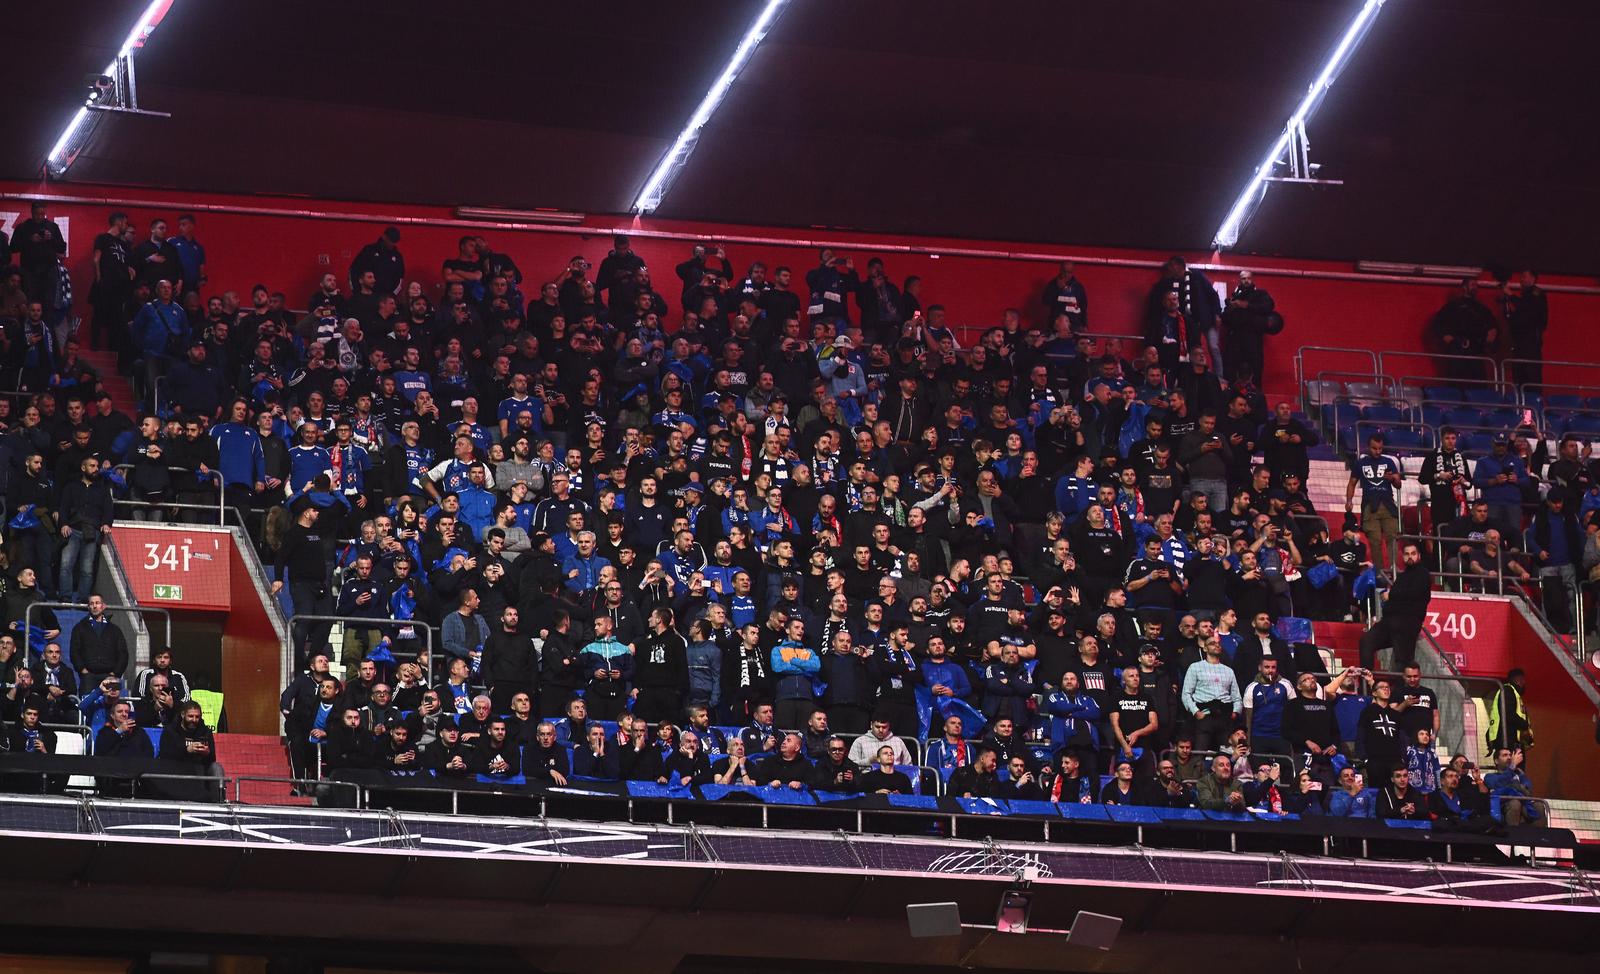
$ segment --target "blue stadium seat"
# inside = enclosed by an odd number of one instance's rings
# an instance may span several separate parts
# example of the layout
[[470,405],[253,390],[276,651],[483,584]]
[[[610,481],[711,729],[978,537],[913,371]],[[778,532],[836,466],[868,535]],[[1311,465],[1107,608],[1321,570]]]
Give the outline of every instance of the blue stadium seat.
[[1490,450],[1492,437],[1485,433],[1463,433],[1458,438],[1458,450],[1468,457],[1476,458],[1486,456]]
[[[1543,397],[1542,402],[1546,408],[1573,409],[1580,409],[1585,408],[1586,404],[1584,397],[1574,394],[1550,394]],[[1537,397],[1536,393],[1529,396]]]
[[1476,408],[1468,407],[1454,407],[1445,409],[1442,416],[1442,423],[1447,425],[1462,426],[1479,426],[1484,425],[1482,421],[1482,412]]
[[1349,397],[1360,399],[1382,399],[1386,397],[1386,389],[1385,384],[1378,382],[1352,382],[1347,385]]
[[1556,430],[1563,429],[1573,414],[1565,409],[1555,409],[1547,407],[1542,412],[1545,429]]
[[1516,398],[1513,394],[1504,392],[1498,389],[1485,386],[1472,386],[1464,389],[1465,401],[1480,404],[1513,406],[1517,404]]
[[1376,404],[1362,407],[1361,416],[1363,420],[1388,424],[1401,422],[1404,416],[1403,412],[1399,407],[1386,404]]
[[1351,453],[1356,452],[1356,429],[1353,423],[1339,427],[1337,440],[1339,448],[1342,452]]
[[1431,436],[1425,434],[1423,430],[1409,427],[1399,427],[1388,430],[1386,447],[1394,450],[1415,451],[1426,449],[1431,445]]
[[1483,425],[1511,430],[1520,424],[1522,419],[1522,414],[1519,409],[1511,408],[1487,409],[1483,414]]
[[1353,403],[1344,402],[1333,405],[1326,405],[1322,407],[1322,417],[1324,428],[1336,428],[1353,424],[1361,418],[1361,408]]
[[1578,436],[1592,438],[1600,438],[1600,415],[1594,414],[1581,414],[1570,417],[1563,432]]
[[1461,391],[1453,386],[1425,386],[1422,392],[1425,400],[1444,402],[1460,402],[1465,401]]
[[1440,406],[1431,404],[1426,404],[1421,407],[1422,422],[1430,426],[1437,427],[1445,425],[1443,418],[1444,408]]
[[1343,383],[1337,380],[1313,380],[1306,383],[1307,401],[1313,405],[1324,405],[1333,402],[1336,397],[1343,395],[1345,391]]

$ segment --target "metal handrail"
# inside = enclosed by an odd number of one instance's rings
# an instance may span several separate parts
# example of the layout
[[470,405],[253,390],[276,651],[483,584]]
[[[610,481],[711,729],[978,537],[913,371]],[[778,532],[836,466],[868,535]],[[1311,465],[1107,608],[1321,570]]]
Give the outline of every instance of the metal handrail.
[[[1370,380],[1376,385],[1394,390],[1398,388],[1397,384],[1390,378],[1381,374],[1346,370],[1332,370],[1327,369],[1317,372],[1314,382],[1321,383],[1332,381],[1337,378]],[[1309,384],[1301,386],[1303,400],[1307,406],[1311,405],[1308,394]],[[1368,397],[1351,397],[1348,392],[1336,394],[1334,398],[1355,398],[1359,399]],[[1399,398],[1396,391],[1390,398]],[[1341,384],[1347,387],[1347,383],[1341,380]],[[1320,402],[1315,405],[1327,404]]]
[[312,779],[255,775],[241,775],[223,779],[226,781],[231,780],[233,784],[234,803],[242,804],[243,783],[248,782],[287,785],[291,787],[301,787],[338,789],[347,788],[351,789],[356,801],[355,808],[366,808],[365,789],[355,783],[338,781],[330,779]]
[[132,776],[133,794],[137,797],[140,785],[147,781],[177,781],[191,784],[202,783],[207,787],[208,793],[215,794],[215,801],[221,802],[226,800],[226,778],[221,772],[220,766],[214,760],[204,774],[142,773]]
[[[24,630],[22,644],[19,648],[22,654],[24,667],[29,665],[27,632],[32,628],[31,623],[32,613],[38,608],[59,609],[87,612],[87,603],[45,602],[34,602],[27,606],[24,613]],[[166,636],[165,647],[172,647],[172,627],[170,611],[162,607],[133,605],[129,606],[106,605],[104,610],[108,613],[118,612],[130,614],[137,618],[147,614],[158,614],[165,620]],[[125,675],[119,674],[119,680]]]
[[[1449,655],[1445,653],[1425,625],[1419,632],[1419,638],[1424,641],[1440,664],[1450,672],[1446,674],[1424,674],[1423,679],[1453,679],[1460,683],[1463,694],[1470,693],[1466,681]],[[1494,694],[1498,695],[1502,712],[1500,724],[1502,728],[1508,727],[1509,713],[1507,709],[1507,699],[1503,692],[1504,682],[1496,678],[1476,677],[1471,679],[1479,683],[1488,682],[1494,684]],[[1458,742],[1460,746],[1451,749],[1457,753],[1468,753],[1468,743],[1464,735]],[[1416,657],[1420,670],[1422,661],[1428,658],[1426,654],[1418,653]],[[1486,703],[1485,707],[1486,711],[1490,703]],[[1491,695],[1490,704],[1495,697]]]
[[[1591,372],[1595,367],[1595,363],[1591,362],[1585,363],[1566,360],[1507,358],[1502,361],[1502,368],[1501,375],[1503,379],[1509,376],[1511,370],[1509,366],[1516,364],[1535,364],[1545,368],[1576,368]],[[1546,387],[1544,383],[1529,383],[1528,385],[1537,386],[1542,388]]]
[[[1420,389],[1430,386],[1451,386],[1459,388],[1482,386],[1502,392],[1507,390],[1506,384],[1496,379],[1483,379],[1449,378],[1437,375],[1403,374],[1396,381],[1401,384]],[[1450,356],[1438,356],[1443,359]],[[1513,393],[1516,387],[1512,387]]]
[[82,755],[92,756],[93,740],[94,735],[89,727],[77,724],[69,724],[47,723],[41,722],[39,726],[53,731],[73,733],[82,737],[84,742]]
[[[1456,361],[1482,363],[1487,374],[1494,377],[1493,382],[1501,385],[1500,372],[1497,362],[1492,357],[1484,355],[1466,355],[1420,351],[1391,350],[1377,352],[1377,371],[1386,373],[1385,360],[1404,359],[1425,359],[1429,361]],[[1473,382],[1489,380],[1451,380],[1441,376],[1433,376],[1428,378],[1459,382]]]
[[291,633],[296,624],[325,622],[345,624],[347,628],[381,629],[385,627],[400,628],[411,627],[424,632],[424,648],[428,656],[428,668],[427,681],[430,686],[435,684],[434,664],[436,657],[435,626],[421,620],[399,620],[387,617],[363,617],[339,615],[305,614],[296,613],[288,617]]
[[[219,470],[207,471],[218,487],[218,504],[214,507],[208,504],[202,505],[179,502],[150,502],[126,499],[114,499],[114,505],[131,505],[146,510],[158,510],[162,508],[195,509],[216,512],[218,526],[226,526],[225,503],[226,490],[225,479]],[[187,467],[168,465],[167,469],[169,473],[199,473]],[[116,465],[115,469],[120,472],[134,469],[135,464],[125,463]]]
[[1376,353],[1370,349],[1335,346],[1303,345],[1296,350],[1293,360],[1295,380],[1300,388],[1305,388],[1306,369],[1305,364],[1307,353],[1345,354],[1365,357],[1371,364],[1370,374],[1381,376],[1380,362]]

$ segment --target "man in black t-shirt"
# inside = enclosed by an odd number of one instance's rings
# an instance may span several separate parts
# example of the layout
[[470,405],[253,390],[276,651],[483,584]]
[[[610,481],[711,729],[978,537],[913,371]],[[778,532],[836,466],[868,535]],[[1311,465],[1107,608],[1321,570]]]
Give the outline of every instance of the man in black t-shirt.
[[1420,667],[1413,662],[1402,669],[1403,685],[1396,690],[1394,696],[1398,720],[1406,742],[1415,740],[1417,731],[1424,728],[1437,735],[1440,723],[1439,705],[1436,693],[1430,688],[1422,684]]
[[1132,666],[1121,671],[1121,688],[1113,697],[1107,714],[1118,753],[1118,760],[1126,759],[1134,762],[1136,775],[1153,775],[1155,764],[1155,748],[1145,741],[1159,731],[1159,717],[1148,694],[1141,688],[1141,675],[1138,667]]
[[129,222],[126,214],[119,211],[110,214],[107,231],[95,238],[93,249],[94,282],[89,293],[93,312],[90,335],[95,347],[105,347],[106,338],[119,353],[119,363],[126,367],[131,364],[133,351],[129,338],[124,311],[131,293],[135,274],[129,249],[123,238]]

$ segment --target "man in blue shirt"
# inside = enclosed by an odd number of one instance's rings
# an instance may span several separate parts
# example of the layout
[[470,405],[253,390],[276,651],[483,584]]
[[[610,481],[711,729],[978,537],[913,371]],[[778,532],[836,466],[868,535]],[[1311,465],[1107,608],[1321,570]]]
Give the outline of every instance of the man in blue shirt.
[[419,350],[414,346],[409,346],[404,351],[402,360],[393,373],[397,389],[407,402],[415,404],[419,392],[432,391],[431,379],[426,370],[422,368]]
[[171,349],[181,347],[187,342],[189,327],[184,309],[174,301],[174,290],[171,283],[163,280],[156,284],[156,298],[140,308],[132,323],[131,329],[140,355],[146,364],[147,391],[153,392],[156,378],[165,374],[169,366]]
[[198,292],[207,281],[205,248],[195,238],[195,217],[191,214],[181,214],[177,220],[178,234],[168,241],[178,255],[181,272],[181,293]]
[[265,456],[261,438],[250,418],[249,402],[241,398],[233,401],[229,408],[229,421],[213,425],[208,432],[216,442],[220,470],[229,504],[242,511],[250,504],[251,493],[261,493],[267,489],[266,479]]
[[1266,657],[1260,661],[1257,675],[1243,692],[1243,704],[1252,753],[1273,755],[1300,754],[1304,746],[1293,750],[1283,736],[1283,719],[1286,706],[1296,693],[1288,680],[1279,675],[1277,658]]
[[576,594],[582,594],[591,590],[597,585],[601,570],[611,565],[606,558],[595,554],[596,537],[592,531],[585,530],[579,533],[577,550],[563,561],[562,568],[565,587]]
[[1509,438],[1502,433],[1494,437],[1490,455],[1479,460],[1473,471],[1473,483],[1481,492],[1482,499],[1488,503],[1491,520],[1511,526],[1514,530],[1522,525],[1522,488],[1530,483],[1530,475],[1523,459],[1509,450]]
[[297,491],[307,491],[319,475],[326,474],[332,482],[332,467],[331,456],[326,448],[319,445],[320,431],[314,423],[304,422],[297,431],[301,442],[289,448],[291,488]]
[[1355,492],[1359,485],[1361,493],[1361,520],[1373,565],[1380,567],[1393,566],[1397,560],[1393,548],[1399,533],[1399,492],[1403,477],[1399,461],[1393,456],[1383,453],[1385,438],[1380,432],[1368,437],[1367,452],[1351,462],[1351,474],[1346,491],[1345,512],[1352,512]]
[[1533,518],[1525,534],[1525,549],[1536,559],[1537,569],[1543,587],[1543,603],[1551,621],[1561,632],[1572,632],[1574,600],[1584,548],[1585,530],[1575,515],[1568,510],[1567,497],[1556,489],[1546,497],[1544,508]]

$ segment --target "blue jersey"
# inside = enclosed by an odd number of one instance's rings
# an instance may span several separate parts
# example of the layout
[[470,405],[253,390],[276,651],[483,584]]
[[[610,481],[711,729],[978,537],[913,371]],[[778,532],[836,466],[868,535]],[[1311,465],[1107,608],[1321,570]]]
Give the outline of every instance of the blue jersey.
[[1287,703],[1294,694],[1283,679],[1279,678],[1272,685],[1255,681],[1249,684],[1243,705],[1251,714],[1250,732],[1253,737],[1281,738],[1283,713]]
[[432,390],[431,379],[426,373],[400,370],[391,373],[395,379],[397,389],[409,403],[414,403],[419,392]]
[[306,484],[314,482],[318,475],[331,472],[332,467],[330,451],[320,446],[311,446],[297,445],[290,448],[290,483],[293,490],[304,490]]
[[501,401],[497,410],[497,421],[503,421],[514,427],[517,414],[525,410],[533,417],[533,431],[543,433],[543,405],[541,401],[531,396],[517,397],[513,396]]
[[427,471],[434,465],[434,453],[432,449],[419,446],[402,446],[406,471],[406,482],[408,487],[421,491],[422,480],[426,475]]
[[217,445],[220,469],[226,484],[240,484],[253,487],[255,483],[265,481],[265,461],[260,437],[253,425],[229,422],[215,425],[209,430]]
[[700,424],[692,415],[679,410],[663,409],[652,416],[652,425],[659,427],[677,427],[687,423],[692,427],[698,429]]
[[442,491],[446,493],[459,493],[467,489],[471,484],[470,474],[471,464],[456,460],[451,460],[445,468],[441,476],[437,481],[440,485]]
[[345,446],[335,446],[329,454],[335,474],[334,488],[348,495],[364,494],[366,490],[365,478],[372,465],[370,457],[366,450],[357,445],[352,444]]
[[740,595],[734,594],[729,600],[729,615],[733,625],[737,629],[757,622],[757,607],[755,602],[749,595]]
[[1362,509],[1384,508],[1397,514],[1399,487],[1388,478],[1391,473],[1403,475],[1399,462],[1394,457],[1387,455],[1362,455],[1352,462],[1352,475],[1359,483]]

